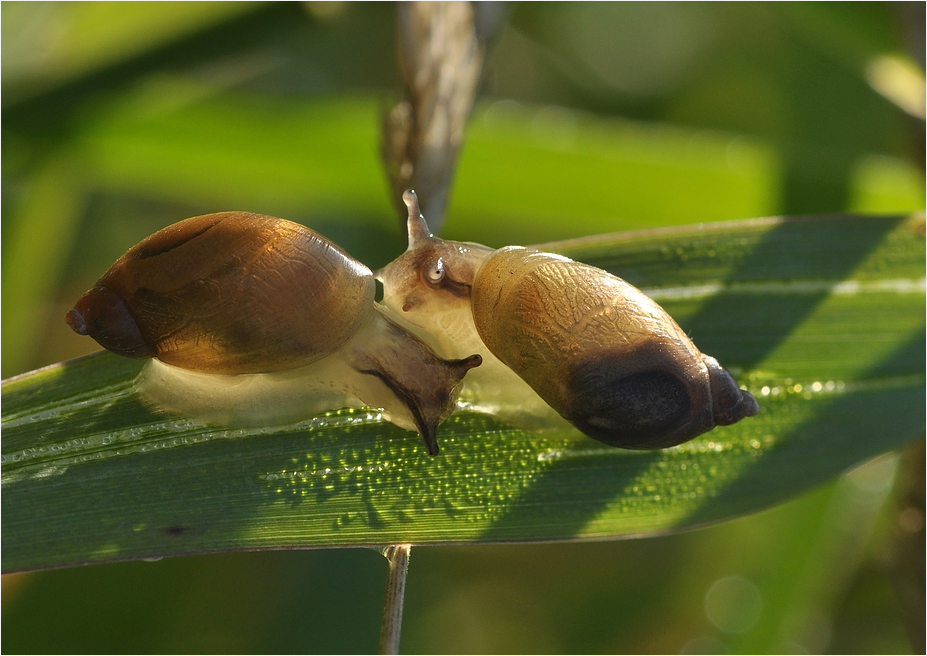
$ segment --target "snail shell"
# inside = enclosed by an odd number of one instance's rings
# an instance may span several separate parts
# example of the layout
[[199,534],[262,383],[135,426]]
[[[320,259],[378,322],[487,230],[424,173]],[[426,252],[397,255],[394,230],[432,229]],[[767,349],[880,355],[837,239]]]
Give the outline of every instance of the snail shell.
[[160,408],[217,423],[247,423],[249,413],[257,423],[290,421],[306,406],[302,416],[337,406],[319,407],[314,398],[325,402],[384,407],[389,418],[400,426],[419,430],[431,455],[437,454],[436,427],[453,411],[461,378],[481,359],[441,360],[423,340],[397,324],[388,311],[374,303],[375,283],[371,271],[319,234],[304,226],[277,218],[242,212],[227,212],[191,218],[157,232],[126,252],[68,312],[65,320],[76,333],[89,335],[108,350],[128,357],[157,359],[142,372],[138,385],[145,399]]
[[384,285],[384,302],[413,323],[436,333],[448,330],[456,335],[442,344],[446,354],[455,351],[448,345],[461,344],[480,353],[489,367],[480,373],[486,375],[496,359],[516,374],[554,410],[587,435],[605,443],[626,448],[660,448],[681,443],[720,425],[730,424],[759,411],[751,394],[739,389],[731,375],[712,358],[702,354],[668,314],[640,290],[605,271],[556,255],[513,246],[494,251],[476,244],[444,241],[430,236],[412,192],[403,196],[409,208],[410,246],[404,256],[377,273]]
[[87,334],[110,351],[130,357],[155,357],[165,363],[199,372],[235,374],[277,371],[307,364],[333,352],[354,334],[372,310],[375,290],[372,272],[322,236],[294,222],[243,212],[227,212],[196,217],[176,223],[143,240],[117,260],[66,316],[67,323],[79,334]]

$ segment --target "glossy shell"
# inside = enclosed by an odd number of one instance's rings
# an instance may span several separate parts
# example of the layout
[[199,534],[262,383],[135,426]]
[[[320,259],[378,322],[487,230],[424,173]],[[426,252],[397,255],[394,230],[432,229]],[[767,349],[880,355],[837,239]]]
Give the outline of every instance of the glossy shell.
[[531,386],[554,409],[588,435],[606,443],[627,448],[659,448],[680,443],[723,423],[731,423],[756,412],[755,399],[739,390],[731,377],[713,359],[704,357],[673,320],[659,305],[628,283],[604,271],[556,255],[531,251],[520,247],[507,247],[492,254],[477,271],[472,288],[472,311],[476,329],[489,350]]
[[67,315],[67,322],[77,333],[88,334],[108,350],[131,357],[156,357],[163,362],[193,371],[230,374],[270,372],[295,368],[322,358],[343,345],[356,332],[372,310],[375,290],[372,272],[328,240],[304,226],[281,219],[243,212],[225,212],[186,219],[159,231],[133,247],[104,274]]

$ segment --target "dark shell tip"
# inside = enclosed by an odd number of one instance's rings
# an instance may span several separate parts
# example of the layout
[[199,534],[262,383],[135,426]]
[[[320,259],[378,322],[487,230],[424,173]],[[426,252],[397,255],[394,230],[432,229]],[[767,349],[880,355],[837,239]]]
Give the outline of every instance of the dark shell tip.
[[65,316],[65,320],[69,327],[76,333],[82,335],[87,335],[87,325],[83,317],[78,310],[75,308],[69,311]]
[[742,391],[743,398],[744,414],[745,417],[751,417],[756,415],[759,411],[758,403],[755,398],[750,392]]

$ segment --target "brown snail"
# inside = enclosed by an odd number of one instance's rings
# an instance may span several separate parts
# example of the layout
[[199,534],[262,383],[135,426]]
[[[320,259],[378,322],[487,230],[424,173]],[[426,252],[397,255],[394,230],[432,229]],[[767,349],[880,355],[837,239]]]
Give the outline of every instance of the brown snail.
[[213,423],[282,423],[344,405],[366,405],[384,408],[386,417],[400,426],[420,431],[430,455],[437,455],[436,428],[454,410],[459,383],[468,370],[480,364],[479,355],[444,361],[421,339],[389,317],[390,311],[375,303],[375,282],[371,271],[321,235],[301,225],[276,218],[242,212],[225,212],[186,219],[155,233],[127,251],[67,313],[66,322],[77,333],[90,336],[108,350],[127,357],[152,358],[138,381],[143,396],[157,407]]
[[384,303],[412,323],[437,336],[439,352],[446,358],[473,351],[482,355],[484,365],[468,376],[463,387],[479,387],[475,397],[507,396],[507,404],[533,405],[533,393],[585,434],[610,445],[641,450],[677,445],[720,425],[731,424],[759,412],[755,397],[739,388],[731,375],[714,359],[701,353],[673,319],[657,304],[632,285],[604,271],[560,256],[515,246],[494,250],[478,244],[446,241],[431,236],[413,191],[402,196],[408,208],[409,247],[405,254],[376,274],[384,286]]

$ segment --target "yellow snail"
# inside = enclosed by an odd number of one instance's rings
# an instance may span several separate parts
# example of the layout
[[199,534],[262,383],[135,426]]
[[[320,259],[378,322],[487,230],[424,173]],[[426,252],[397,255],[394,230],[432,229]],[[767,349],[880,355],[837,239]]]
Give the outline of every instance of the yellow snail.
[[478,390],[461,398],[506,399],[497,406],[491,400],[483,409],[500,414],[503,404],[522,407],[524,414],[544,414],[536,409],[536,395],[584,434],[610,445],[641,450],[677,445],[720,425],[728,425],[759,412],[756,400],[748,392],[740,390],[731,375],[713,358],[702,354],[676,323],[660,306],[632,285],[600,269],[557,255],[514,246],[494,250],[478,244],[446,241],[433,237],[420,213],[415,193],[410,191],[402,196],[408,208],[409,247],[405,254],[376,274],[384,286],[383,302],[402,317],[437,337],[436,347],[443,358],[476,352],[483,357],[483,366],[469,374],[463,385]]
[[430,455],[437,455],[436,428],[454,410],[459,384],[467,370],[480,364],[479,355],[444,361],[427,344],[388,316],[390,312],[375,302],[375,282],[371,271],[325,238],[304,226],[277,218],[241,212],[226,212],[190,218],[157,232],[127,251],[67,313],[66,322],[77,333],[90,336],[109,351],[132,358],[153,358],[143,370],[138,383],[143,397],[155,406],[199,420],[225,424],[287,423],[345,405],[364,405],[383,408],[387,419],[403,427],[420,431]]

